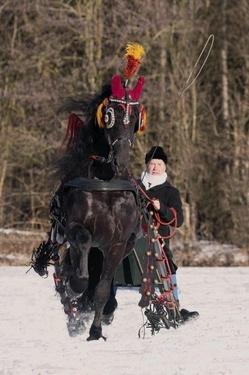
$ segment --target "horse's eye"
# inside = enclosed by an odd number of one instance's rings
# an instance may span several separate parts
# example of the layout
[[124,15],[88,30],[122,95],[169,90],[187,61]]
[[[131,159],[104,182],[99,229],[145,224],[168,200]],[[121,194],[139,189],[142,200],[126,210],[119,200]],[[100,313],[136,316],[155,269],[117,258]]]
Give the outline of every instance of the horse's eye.
[[115,122],[115,120],[114,109],[109,107],[106,111],[104,119],[106,127],[107,129],[108,127],[108,129],[113,127]]

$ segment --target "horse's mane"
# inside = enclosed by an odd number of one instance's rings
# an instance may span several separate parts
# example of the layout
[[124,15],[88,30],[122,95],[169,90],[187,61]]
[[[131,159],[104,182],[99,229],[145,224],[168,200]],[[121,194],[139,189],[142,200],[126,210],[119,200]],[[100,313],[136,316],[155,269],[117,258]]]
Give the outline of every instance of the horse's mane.
[[96,124],[96,111],[99,104],[107,97],[111,95],[111,85],[105,85],[99,94],[86,96],[80,99],[76,98],[69,98],[64,101],[58,111],[60,113],[76,114],[79,120],[78,122],[79,126],[74,131],[74,135],[70,143],[66,145],[62,156],[57,161],[55,165],[55,170],[56,176],[62,180],[66,180],[72,178],[80,176],[84,177],[88,176],[89,167],[92,162],[89,158],[90,155],[97,155],[107,157],[109,151],[109,147],[105,139],[103,129],[100,129]]

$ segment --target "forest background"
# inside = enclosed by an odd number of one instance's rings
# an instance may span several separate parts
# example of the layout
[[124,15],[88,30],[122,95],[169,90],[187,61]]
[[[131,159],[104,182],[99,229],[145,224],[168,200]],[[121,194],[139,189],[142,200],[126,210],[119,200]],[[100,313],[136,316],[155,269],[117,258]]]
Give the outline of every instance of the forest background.
[[[66,97],[79,97],[99,91],[103,83],[110,82],[112,74],[122,71],[124,48],[127,42],[139,42],[145,47],[146,56],[139,72],[145,76],[145,87],[142,100],[148,112],[148,128],[144,136],[138,137],[131,154],[132,173],[138,177],[144,167],[144,154],[154,144],[162,145],[167,151],[169,158],[168,172],[170,181],[179,188],[184,205],[185,223],[180,233],[185,244],[197,240],[212,240],[248,248],[249,238],[248,182],[249,110],[248,100],[249,58],[249,4],[247,0],[127,0],[0,0],[0,161],[0,228],[13,228],[44,232],[49,228],[48,205],[56,184],[51,182],[51,165],[57,154],[65,134],[66,118],[58,115],[57,110]],[[194,65],[210,34],[214,35],[214,44],[209,57],[199,77],[183,95],[179,96]]]

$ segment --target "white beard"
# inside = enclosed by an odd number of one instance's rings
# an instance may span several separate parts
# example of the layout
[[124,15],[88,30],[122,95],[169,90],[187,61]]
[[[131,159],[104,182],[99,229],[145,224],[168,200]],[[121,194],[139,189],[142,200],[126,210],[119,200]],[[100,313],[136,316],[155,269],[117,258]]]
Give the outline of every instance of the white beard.
[[159,175],[152,175],[148,173],[145,171],[143,171],[141,175],[141,181],[145,187],[146,191],[147,190],[155,186],[163,184],[167,179],[167,174],[165,171],[163,174]]

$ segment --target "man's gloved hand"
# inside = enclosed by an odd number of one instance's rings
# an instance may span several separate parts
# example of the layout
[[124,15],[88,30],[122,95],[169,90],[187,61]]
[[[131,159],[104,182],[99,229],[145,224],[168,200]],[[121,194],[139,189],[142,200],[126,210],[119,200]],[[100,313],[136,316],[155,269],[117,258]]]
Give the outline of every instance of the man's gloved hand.
[[157,199],[153,199],[152,202],[152,204],[156,211],[159,211],[160,209],[160,201]]

